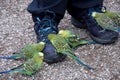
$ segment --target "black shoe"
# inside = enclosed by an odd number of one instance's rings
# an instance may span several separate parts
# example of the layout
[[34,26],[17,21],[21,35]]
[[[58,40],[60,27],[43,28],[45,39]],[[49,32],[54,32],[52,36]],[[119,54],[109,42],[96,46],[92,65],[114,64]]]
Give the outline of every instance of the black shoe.
[[47,38],[48,34],[52,33],[57,34],[58,32],[58,30],[57,25],[59,25],[55,22],[53,17],[46,15],[41,19],[38,17],[35,18],[37,19],[34,26],[34,29],[37,35],[37,42],[38,42],[42,41],[46,43],[45,47],[43,51],[44,55],[44,61],[49,64],[58,62],[64,60],[66,57],[66,55],[58,54],[56,51],[56,50],[49,40]]
[[98,24],[95,19],[91,16],[91,14],[94,9],[88,9],[85,13],[81,15],[79,19],[76,19],[72,17],[71,21],[73,25],[74,25],[80,28],[83,27],[81,28],[86,28],[89,32],[91,38],[95,41],[101,44],[107,44],[115,42],[118,38],[119,34],[120,33],[111,30],[105,29],[104,29],[99,25]]

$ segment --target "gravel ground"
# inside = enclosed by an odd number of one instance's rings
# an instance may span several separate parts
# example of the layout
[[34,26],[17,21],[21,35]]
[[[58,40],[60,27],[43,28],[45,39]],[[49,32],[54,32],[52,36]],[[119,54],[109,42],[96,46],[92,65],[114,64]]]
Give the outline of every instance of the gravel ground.
[[[8,74],[0,75],[0,80],[120,80],[120,37],[117,42],[113,44],[109,45],[102,45],[98,44],[94,45],[87,45],[79,47],[74,50],[74,53],[82,60],[91,66],[95,67],[96,69],[93,71],[86,70],[86,69],[72,61],[70,60],[72,59],[67,58],[62,62],[57,63],[55,64],[49,65],[45,63],[44,64],[41,70],[36,73],[35,75],[31,76],[24,76],[20,74]],[[20,0],[0,0],[0,54],[1,56],[5,56],[12,55],[13,52],[17,51],[25,45],[28,44],[37,42],[36,41],[36,39],[35,34],[33,28],[33,23],[31,17],[31,16],[27,11],[26,9],[28,4],[32,1],[30,0],[24,0],[26,1]],[[89,36],[87,35],[85,30],[79,30],[72,26],[70,22],[70,17],[67,13],[64,18],[61,22],[59,26],[60,29],[70,29],[74,30],[78,35],[79,33],[81,37],[85,37],[87,39],[91,40]],[[22,63],[23,61],[6,60],[0,59],[0,71],[7,70],[16,66]],[[109,10],[117,11],[120,12],[120,0],[105,0],[105,7],[106,5]]]

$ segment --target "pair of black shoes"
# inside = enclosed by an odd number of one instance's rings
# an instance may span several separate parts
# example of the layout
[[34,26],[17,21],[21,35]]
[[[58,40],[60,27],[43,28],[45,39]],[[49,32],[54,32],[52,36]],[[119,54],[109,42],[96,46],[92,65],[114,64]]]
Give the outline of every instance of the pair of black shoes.
[[[35,26],[34,24],[34,29],[37,35],[37,38],[38,42],[43,41],[47,44],[46,45],[43,51],[44,55],[45,55],[44,60],[46,62],[49,64],[58,62],[63,60],[67,57],[65,56],[67,55],[57,54],[56,50],[49,40],[47,38],[48,34],[52,33],[57,34],[58,32],[58,27],[57,29],[58,22],[55,21],[55,15],[52,16],[48,14],[41,18],[39,17],[35,17],[36,19]],[[97,42],[101,44],[107,44],[115,42],[118,38],[119,34],[118,33],[114,31],[101,28],[101,26],[97,24],[96,20],[92,17],[89,10],[86,13],[81,16],[79,20],[74,18],[72,18],[72,24],[80,28],[82,27],[80,26],[84,26],[85,29],[87,29],[92,39]]]

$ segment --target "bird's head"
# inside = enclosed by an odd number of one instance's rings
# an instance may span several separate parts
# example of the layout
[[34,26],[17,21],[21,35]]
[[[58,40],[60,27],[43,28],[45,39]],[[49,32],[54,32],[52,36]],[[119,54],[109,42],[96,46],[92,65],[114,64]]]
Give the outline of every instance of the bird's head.
[[43,41],[39,42],[37,46],[36,47],[38,51],[42,51],[43,50],[45,46],[45,42],[41,42]]
[[44,57],[44,53],[40,52],[35,52],[33,58],[33,59],[35,62],[40,63],[42,60],[43,62]]
[[49,34],[48,37],[49,41],[50,40],[56,36],[56,34]]
[[38,54],[39,56],[43,56],[45,55],[41,52],[39,52]]
[[40,52],[38,52],[38,57],[42,59],[44,58],[44,53]]
[[71,35],[72,33],[73,35],[72,31],[68,30],[60,30],[58,34],[63,37],[70,37]]
[[42,41],[37,44],[44,46],[45,44],[46,43]]
[[96,12],[92,12],[92,17],[96,17],[97,12],[96,14]]

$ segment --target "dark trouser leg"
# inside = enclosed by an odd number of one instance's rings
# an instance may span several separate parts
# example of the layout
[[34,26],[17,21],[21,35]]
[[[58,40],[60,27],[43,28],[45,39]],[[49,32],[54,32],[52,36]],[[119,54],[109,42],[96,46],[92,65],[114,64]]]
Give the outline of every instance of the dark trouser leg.
[[70,15],[75,18],[79,18],[80,16],[88,11],[88,9],[96,6],[100,6],[101,5],[102,7],[103,0],[80,0],[74,1],[76,0],[71,0],[67,7],[67,9]]
[[58,24],[63,17],[66,9],[67,4],[67,0],[33,0],[31,4],[28,6],[28,10],[32,15],[34,23],[35,21],[34,29],[36,33],[38,42],[42,41],[46,43],[45,47],[43,51],[44,55],[44,61],[48,63],[54,63],[59,61],[63,61],[61,60],[65,59],[66,55],[58,54],[55,49],[53,45],[50,42],[47,37],[50,33],[57,34],[58,32],[58,27],[57,29]]
[[33,18],[33,20],[34,22],[34,18],[37,16],[43,16],[43,13],[49,10],[49,11],[53,11],[56,15],[56,16],[60,18],[60,19],[63,18],[66,8],[68,0],[33,0],[32,2],[28,7],[28,11],[32,14]]
[[73,18],[74,21],[71,22],[74,22],[75,26],[77,23],[77,28],[80,24],[81,27],[81,22],[89,32],[92,39],[97,42],[102,44],[106,44],[115,42],[118,38],[118,33],[114,31],[110,30],[104,29],[99,25],[98,24],[95,19],[91,16],[92,11],[100,10],[97,8],[100,8],[102,5],[103,0],[76,0],[78,1],[71,0],[71,1],[67,8],[68,12],[70,13]]

